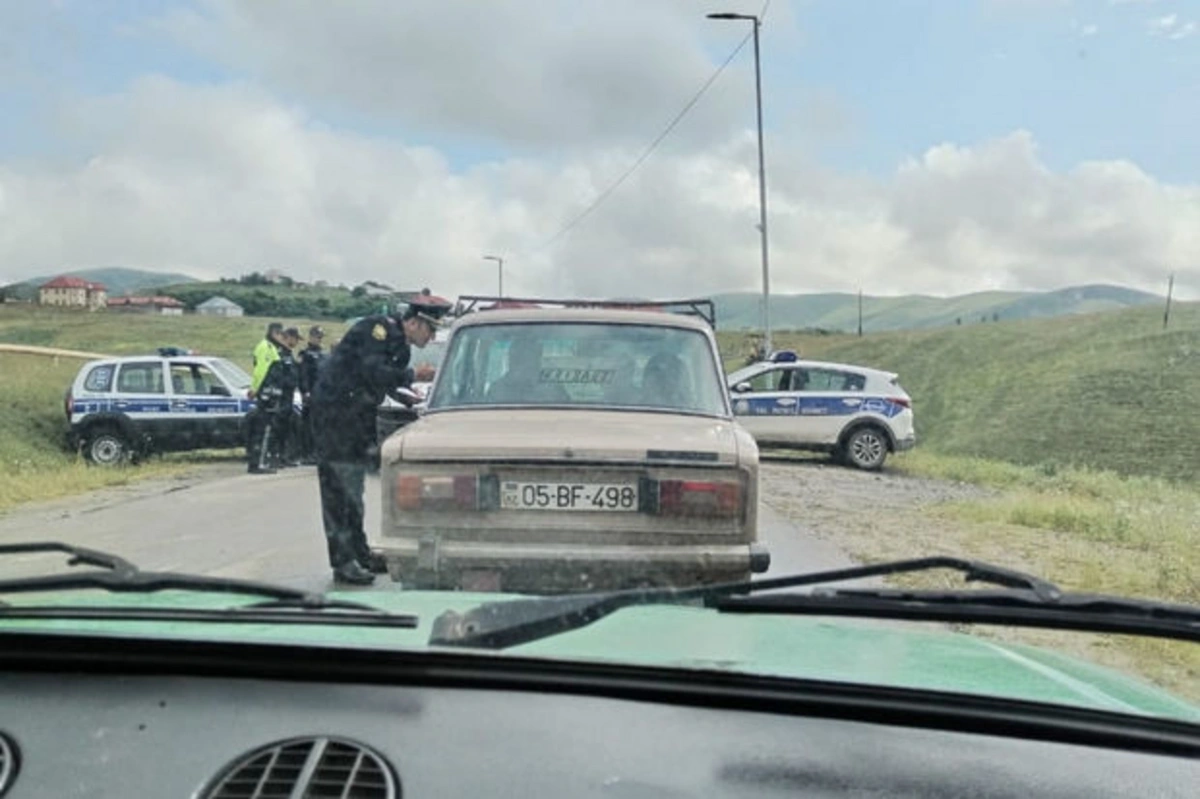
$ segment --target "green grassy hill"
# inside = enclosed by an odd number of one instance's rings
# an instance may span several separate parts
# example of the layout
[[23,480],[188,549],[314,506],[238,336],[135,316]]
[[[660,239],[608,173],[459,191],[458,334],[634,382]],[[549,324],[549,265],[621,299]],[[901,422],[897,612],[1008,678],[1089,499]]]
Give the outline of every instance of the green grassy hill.
[[[808,357],[845,361],[899,372],[901,382],[913,397],[920,445],[940,453],[999,459],[1018,463],[1072,465],[1200,482],[1200,418],[1193,403],[1200,394],[1200,303],[1177,304],[1169,331],[1163,331],[1161,309],[1143,308],[1033,321],[1013,322],[857,336],[777,335],[776,347],[796,346]],[[723,333],[721,349],[734,359],[748,351],[745,334]]]
[[[895,297],[863,297],[863,327],[868,332],[976,324],[984,320],[1013,321],[1126,308],[1162,302],[1161,297],[1122,287],[1098,285],[1074,287],[1048,292],[981,292],[951,297],[915,295]],[[777,329],[820,329],[851,332],[858,328],[858,297],[851,293],[804,295],[776,295],[771,298],[772,326]],[[760,327],[760,294],[727,294],[715,297],[719,325],[727,330]]]

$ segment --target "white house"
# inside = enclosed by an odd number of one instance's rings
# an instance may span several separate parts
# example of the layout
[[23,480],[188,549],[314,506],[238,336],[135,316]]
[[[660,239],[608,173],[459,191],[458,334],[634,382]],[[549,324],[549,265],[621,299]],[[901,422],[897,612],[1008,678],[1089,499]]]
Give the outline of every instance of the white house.
[[219,296],[214,296],[196,306],[196,313],[200,315],[230,317],[241,317],[245,314],[243,308],[227,298]]

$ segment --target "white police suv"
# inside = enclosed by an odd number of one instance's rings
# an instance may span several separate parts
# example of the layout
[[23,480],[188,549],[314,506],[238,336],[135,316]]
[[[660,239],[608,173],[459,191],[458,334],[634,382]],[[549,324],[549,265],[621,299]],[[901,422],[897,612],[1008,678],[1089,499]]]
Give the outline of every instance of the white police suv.
[[840,461],[865,470],[880,469],[890,452],[908,450],[915,445],[912,400],[898,382],[897,374],[853,365],[807,360],[781,353],[769,361],[756,363],[729,374],[727,378],[738,422],[752,434],[761,448],[788,448],[830,452]]
[[65,399],[71,445],[96,464],[117,465],[153,453],[243,446],[242,422],[254,403],[250,396],[251,377],[236,364],[224,358],[186,354],[187,350],[164,348],[154,355],[111,358],[88,362],[80,369]]

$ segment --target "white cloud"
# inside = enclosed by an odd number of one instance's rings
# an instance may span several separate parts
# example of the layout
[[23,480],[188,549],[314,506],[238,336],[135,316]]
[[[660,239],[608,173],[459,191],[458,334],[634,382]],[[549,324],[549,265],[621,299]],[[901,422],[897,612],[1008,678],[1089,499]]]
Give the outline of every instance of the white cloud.
[[1148,20],[1148,24],[1152,31],[1163,33],[1168,32],[1175,28],[1179,19],[1177,14],[1170,14]]
[[1176,12],[1147,20],[1147,26],[1150,34],[1156,36],[1162,36],[1172,40],[1180,40],[1189,37],[1197,32],[1197,22],[1193,20],[1183,20]]
[[[535,249],[627,166],[637,147],[596,147],[554,160],[515,156],[456,171],[438,150],[331,128],[301,107],[287,106],[251,85],[186,86],[164,78],[146,78],[124,92],[77,109],[63,124],[91,154],[75,165],[0,162],[0,269],[15,278],[105,263],[178,270],[211,277],[264,266],[283,266],[298,277],[352,282],[372,278],[407,286],[428,285],[443,293],[491,291],[495,272],[480,255],[503,252],[508,291],[602,295],[666,295],[756,288],[759,276],[754,138],[742,131],[703,151],[666,149],[655,156],[597,212],[552,247]],[[1032,135],[1020,132],[972,145],[938,144],[881,179],[839,174],[814,164],[794,141],[768,141],[772,281],[779,291],[852,290],[946,294],[996,287],[1035,288],[1108,281],[1157,290],[1166,271],[1177,271],[1184,289],[1200,280],[1200,186],[1165,185],[1126,161],[1088,162],[1062,174],[1040,161]]]
[[1097,34],[1099,30],[1098,26],[1094,24],[1086,24],[1080,30],[1080,35],[1085,38],[1093,36]]
[[[582,4],[573,0],[526,0],[504,3],[469,0],[388,0],[256,2],[200,0],[199,10],[175,10],[142,27],[151,37],[167,34],[181,44],[315,105],[398,126],[409,133],[450,135],[473,142],[561,148],[599,141],[645,141],[661,127],[667,116],[709,76],[715,65],[695,32],[705,10],[690,0],[606,0]],[[742,87],[725,82],[716,86],[680,134],[707,142],[726,136],[743,121],[751,99]],[[718,51],[732,46],[736,30],[710,22],[706,33]],[[729,0],[730,10],[759,11],[759,0]],[[787,31],[790,17],[781,10],[771,20],[775,31]]]
[[1168,38],[1175,40],[1183,39],[1195,34],[1197,31],[1197,23],[1194,21],[1189,21],[1177,26],[1168,34]]

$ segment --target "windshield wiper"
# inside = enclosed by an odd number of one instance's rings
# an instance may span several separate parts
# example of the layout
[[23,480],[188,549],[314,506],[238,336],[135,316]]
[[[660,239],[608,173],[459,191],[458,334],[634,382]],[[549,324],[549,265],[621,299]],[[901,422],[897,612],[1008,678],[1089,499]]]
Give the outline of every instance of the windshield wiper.
[[118,555],[57,542],[0,544],[0,556],[17,554],[59,552],[69,555],[68,566],[95,566],[103,571],[84,571],[0,580],[0,595],[7,594],[96,589],[117,593],[152,593],[168,590],[265,597],[265,601],[229,608],[196,608],[97,606],[21,606],[0,602],[0,619],[80,619],[134,621],[197,621],[227,623],[312,624],[343,624],[413,629],[419,623],[415,616],[382,611],[368,604],[329,598],[322,594],[264,582],[172,572],[143,571]]
[[738,613],[864,617],[933,622],[1002,624],[1104,633],[1137,634],[1200,642],[1200,608],[1184,605],[1095,594],[1063,593],[1051,601],[1024,589],[1008,589],[1000,591],[874,590],[826,590],[809,594],[793,593],[770,596],[724,597],[709,604],[721,612]]
[[[1200,608],[1092,595],[1065,594],[1056,585],[1029,574],[986,563],[950,557],[929,557],[753,581],[717,584],[683,589],[645,589],[488,603],[461,614],[450,610],[435,619],[429,644],[503,649],[583,627],[622,608],[641,605],[701,603],[722,612],[817,614],[932,621],[979,622],[1131,633],[1200,640]],[[961,572],[966,582],[981,582],[1002,587],[1002,591],[823,590],[818,593],[791,593],[753,597],[745,595],[903,573],[922,572],[946,568]]]

